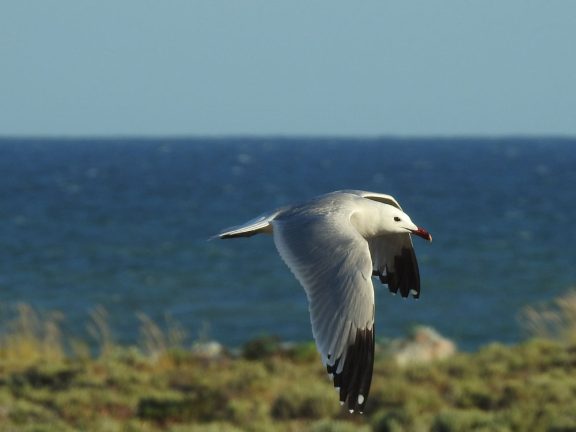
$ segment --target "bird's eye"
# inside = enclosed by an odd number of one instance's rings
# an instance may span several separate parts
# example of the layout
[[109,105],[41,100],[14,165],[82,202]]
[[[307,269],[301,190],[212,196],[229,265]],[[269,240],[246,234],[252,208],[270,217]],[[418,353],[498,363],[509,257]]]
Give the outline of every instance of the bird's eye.
[[400,217],[396,216],[395,215],[394,220],[397,222],[401,221]]

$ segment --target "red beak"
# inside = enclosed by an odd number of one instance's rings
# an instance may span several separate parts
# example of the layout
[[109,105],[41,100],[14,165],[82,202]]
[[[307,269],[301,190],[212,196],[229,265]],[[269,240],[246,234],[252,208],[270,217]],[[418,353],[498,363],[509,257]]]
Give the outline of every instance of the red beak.
[[418,236],[423,238],[431,242],[432,241],[432,237],[430,233],[424,229],[419,227],[417,230],[412,230],[411,233]]

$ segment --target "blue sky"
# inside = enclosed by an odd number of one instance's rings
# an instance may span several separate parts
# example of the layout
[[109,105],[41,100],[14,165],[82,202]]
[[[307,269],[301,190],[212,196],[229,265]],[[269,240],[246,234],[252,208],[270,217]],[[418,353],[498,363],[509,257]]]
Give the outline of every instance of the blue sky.
[[262,0],[97,0],[3,0],[0,10],[0,135],[420,135],[576,135],[576,0],[422,1]]

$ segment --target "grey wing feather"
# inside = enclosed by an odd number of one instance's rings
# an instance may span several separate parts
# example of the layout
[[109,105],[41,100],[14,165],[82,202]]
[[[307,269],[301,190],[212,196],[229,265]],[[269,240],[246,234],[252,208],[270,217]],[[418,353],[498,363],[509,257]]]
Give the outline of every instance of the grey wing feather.
[[397,200],[393,197],[391,195],[374,192],[363,191],[359,190],[347,190],[341,192],[345,192],[360,196],[364,198],[383,203],[387,204],[402,210],[402,209]]
[[334,375],[334,385],[340,388],[340,402],[348,401],[349,409],[362,411],[368,395],[372,373],[374,353],[374,292],[371,280],[372,266],[368,244],[352,226],[349,221],[349,216],[336,213],[331,216],[310,214],[280,218],[273,221],[274,241],[281,256],[304,288],[308,298],[313,334],[327,371]]

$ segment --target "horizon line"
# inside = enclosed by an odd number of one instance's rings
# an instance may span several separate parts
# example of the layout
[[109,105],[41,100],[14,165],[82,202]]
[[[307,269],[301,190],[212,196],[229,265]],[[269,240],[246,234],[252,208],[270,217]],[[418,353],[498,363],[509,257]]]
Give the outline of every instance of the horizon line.
[[116,140],[131,141],[137,141],[170,140],[174,141],[193,140],[210,140],[214,141],[229,140],[316,140],[323,141],[330,140],[335,141],[358,140],[376,141],[381,140],[416,141],[439,140],[462,140],[466,141],[483,140],[487,141],[496,140],[576,140],[576,134],[525,134],[521,133],[491,134],[366,134],[291,134],[279,133],[261,134],[257,133],[251,134],[244,133],[224,134],[94,134],[87,135],[81,134],[4,134],[0,134],[0,141],[12,140],[27,141],[37,141],[41,140],[52,141],[112,141]]

